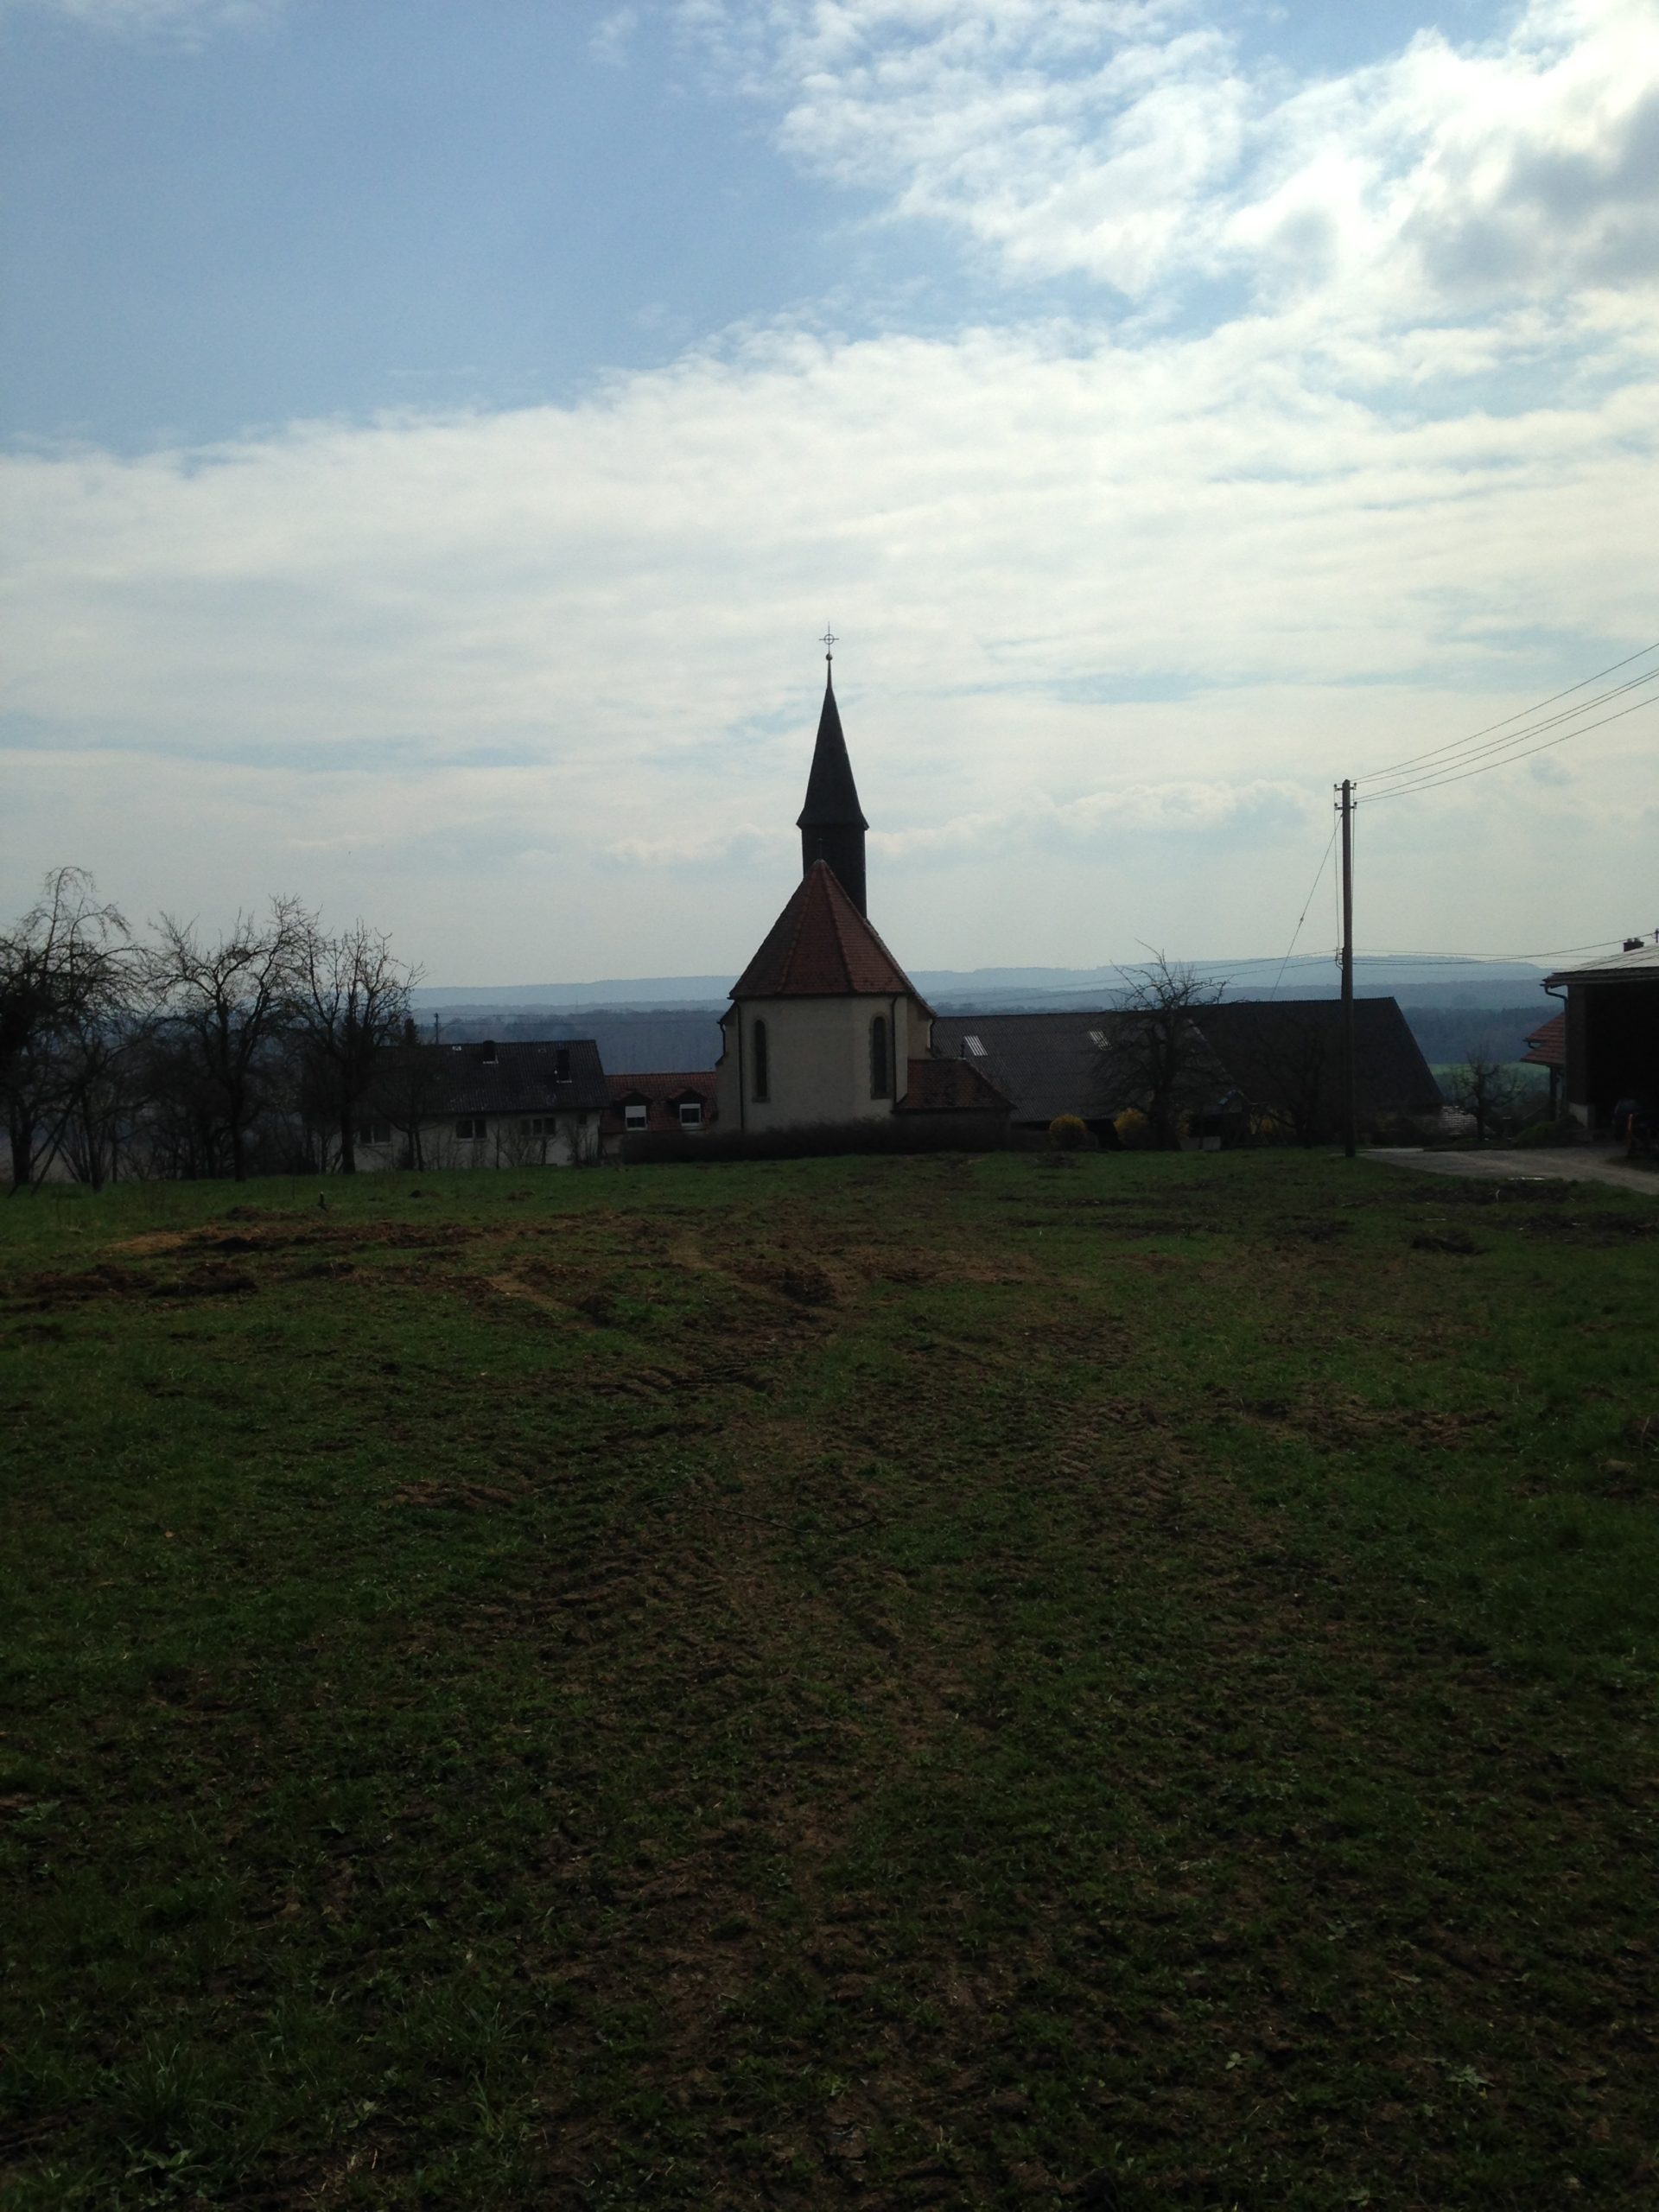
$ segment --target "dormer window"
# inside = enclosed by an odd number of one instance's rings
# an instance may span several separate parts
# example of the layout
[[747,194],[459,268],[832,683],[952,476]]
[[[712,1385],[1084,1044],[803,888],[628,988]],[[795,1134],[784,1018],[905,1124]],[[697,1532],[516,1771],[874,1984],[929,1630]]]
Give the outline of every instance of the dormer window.
[[678,1116],[681,1128],[685,1129],[698,1128],[702,1126],[703,1116],[702,1103],[699,1100],[686,1100],[681,1102],[678,1108]]
[[649,1108],[645,1102],[625,1102],[623,1108],[624,1128],[626,1131],[644,1131],[648,1126]]

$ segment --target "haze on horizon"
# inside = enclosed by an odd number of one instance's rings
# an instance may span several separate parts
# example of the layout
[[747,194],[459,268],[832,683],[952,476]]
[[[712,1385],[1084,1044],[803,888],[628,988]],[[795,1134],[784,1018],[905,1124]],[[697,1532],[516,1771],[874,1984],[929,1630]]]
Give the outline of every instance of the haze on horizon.
[[[1659,510],[1659,0],[1386,0],[1363,11],[1170,0],[497,0],[486,12],[407,0],[0,0],[0,509],[6,518],[0,850],[14,914],[50,865],[79,863],[137,920],[164,907],[216,921],[276,890],[378,925],[437,983],[736,972],[787,897],[831,620],[837,690],[870,836],[871,918],[912,970],[1275,954],[1286,946],[1329,837],[1332,780],[1480,728],[1658,639],[1651,519]],[[1491,775],[1360,812],[1361,946],[1529,954],[1653,928],[1652,712]],[[1332,936],[1328,877],[1301,949]]]

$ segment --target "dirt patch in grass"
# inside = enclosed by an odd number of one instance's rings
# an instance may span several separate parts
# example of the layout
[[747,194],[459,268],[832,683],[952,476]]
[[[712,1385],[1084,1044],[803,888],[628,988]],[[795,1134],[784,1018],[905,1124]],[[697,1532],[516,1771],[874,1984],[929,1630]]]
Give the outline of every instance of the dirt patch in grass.
[[47,1271],[23,1277],[18,1286],[18,1302],[23,1310],[39,1312],[96,1301],[145,1299],[181,1300],[247,1295],[260,1287],[255,1277],[221,1261],[207,1262],[180,1274],[151,1274],[105,1263],[73,1273]]
[[[1328,1161],[1090,1160],[1040,1183],[1030,1163],[810,1163],[582,1179],[556,1221],[481,1177],[443,1183],[442,1231],[372,1262],[381,1222],[215,1216],[128,1269],[257,1269],[267,1297],[154,1327],[132,1287],[70,1300],[18,1376],[3,1597],[17,1656],[0,1754],[0,1939],[14,2081],[9,2178],[25,2212],[169,2204],[750,2212],[934,2205],[1011,2212],[1082,2204],[1465,2212],[1549,2201],[1643,2202],[1659,2108],[1649,1858],[1659,1633],[1643,1552],[1659,1370],[1618,1317],[1646,1296],[1641,1245],[1541,1252],[1501,1207],[1481,1217],[1483,1266],[1452,1269],[1408,1240],[1436,1220],[1413,1190],[1345,1181]],[[1203,1259],[1132,1249],[1176,1224],[1221,1230]],[[1402,1481],[1404,1452],[1433,1454],[1433,1481]]]

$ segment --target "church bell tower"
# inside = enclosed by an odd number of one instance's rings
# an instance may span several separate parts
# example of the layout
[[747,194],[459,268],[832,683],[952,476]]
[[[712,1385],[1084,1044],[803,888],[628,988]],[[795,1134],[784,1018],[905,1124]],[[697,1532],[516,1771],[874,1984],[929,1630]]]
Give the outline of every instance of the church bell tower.
[[867,916],[865,838],[868,823],[861,810],[833,689],[832,637],[826,635],[826,686],[804,804],[797,823],[801,833],[804,879],[819,859],[827,863],[861,914]]

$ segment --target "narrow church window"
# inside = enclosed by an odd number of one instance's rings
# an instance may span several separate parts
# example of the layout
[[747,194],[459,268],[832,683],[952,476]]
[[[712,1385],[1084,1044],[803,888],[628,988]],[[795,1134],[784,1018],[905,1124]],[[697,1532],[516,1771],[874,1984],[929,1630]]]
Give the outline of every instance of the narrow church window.
[[886,1098],[891,1095],[887,1026],[885,1017],[876,1016],[870,1025],[870,1094],[873,1098]]
[[756,1102],[766,1102],[769,1096],[769,1075],[767,1032],[765,1021],[757,1020],[752,1025],[751,1043],[753,1077],[752,1096]]

